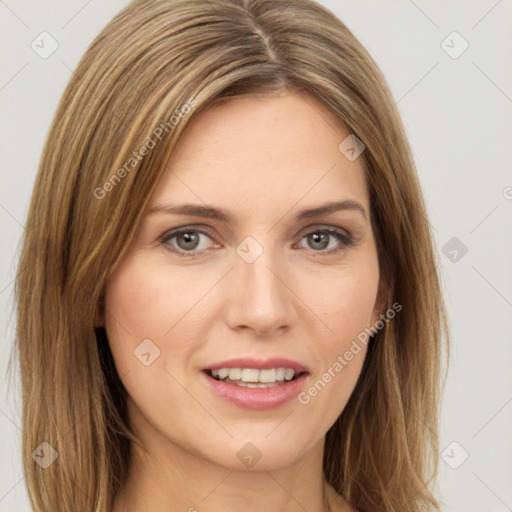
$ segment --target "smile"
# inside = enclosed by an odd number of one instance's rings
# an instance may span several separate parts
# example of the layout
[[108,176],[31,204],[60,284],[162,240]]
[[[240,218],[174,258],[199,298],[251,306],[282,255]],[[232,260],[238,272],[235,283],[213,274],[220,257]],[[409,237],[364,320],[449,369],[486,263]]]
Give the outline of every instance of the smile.
[[212,394],[223,402],[239,408],[254,410],[266,410],[280,407],[296,398],[305,387],[306,380],[309,374],[307,371],[296,371],[290,368],[283,367],[269,368],[261,370],[250,368],[241,368],[232,368],[206,369],[200,372],[200,376],[203,382]]
[[278,367],[267,369],[241,368],[223,368],[219,369],[205,370],[208,375],[214,379],[226,383],[248,388],[267,388],[281,385],[288,381],[292,381],[305,372],[296,372],[293,368]]

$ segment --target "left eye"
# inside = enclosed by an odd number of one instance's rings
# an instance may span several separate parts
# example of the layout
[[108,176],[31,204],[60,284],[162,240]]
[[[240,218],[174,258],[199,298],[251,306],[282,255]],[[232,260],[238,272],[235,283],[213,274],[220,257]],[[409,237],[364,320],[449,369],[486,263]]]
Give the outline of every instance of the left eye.
[[[309,232],[301,240],[306,240],[307,244],[317,252],[321,252],[322,251],[328,253],[336,252],[352,244],[352,240],[350,236],[340,231],[332,229],[322,229]],[[330,242],[334,238],[335,240],[331,246]],[[326,252],[325,249],[329,249]]]
[[[203,237],[211,240],[210,236],[204,232],[194,229],[183,229],[183,230],[171,232],[163,235],[159,241],[169,249],[180,256],[186,256],[193,257],[199,255],[209,247],[200,245]],[[313,251],[328,254],[338,252],[352,244],[352,238],[344,232],[333,229],[320,229],[309,232],[301,237],[301,243],[304,239],[308,245]]]

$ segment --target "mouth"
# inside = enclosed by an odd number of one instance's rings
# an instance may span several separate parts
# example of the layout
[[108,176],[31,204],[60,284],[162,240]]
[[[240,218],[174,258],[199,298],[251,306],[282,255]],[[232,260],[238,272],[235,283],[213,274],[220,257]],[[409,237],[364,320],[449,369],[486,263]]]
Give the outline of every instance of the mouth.
[[257,410],[267,410],[280,407],[292,401],[306,386],[310,371],[307,367],[296,361],[287,358],[275,356],[264,359],[251,357],[243,357],[211,363],[201,369],[202,380],[211,393],[225,402],[242,409]]
[[249,368],[243,368],[228,368],[206,369],[202,371],[214,380],[241,387],[250,388],[270,388],[284,385],[295,380],[308,373],[307,371],[292,369],[294,368],[281,367],[261,369]]

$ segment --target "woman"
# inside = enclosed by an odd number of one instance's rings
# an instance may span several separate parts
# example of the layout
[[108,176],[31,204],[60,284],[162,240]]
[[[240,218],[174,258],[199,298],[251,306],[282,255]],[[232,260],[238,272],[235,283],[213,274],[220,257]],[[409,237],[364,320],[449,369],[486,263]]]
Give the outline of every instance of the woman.
[[84,55],[62,97],[41,160],[28,218],[17,280],[18,314],[17,344],[23,388],[23,458],[28,487],[34,511],[150,511],[199,510],[418,511],[439,508],[428,486],[436,472],[439,371],[443,335],[449,337],[425,207],[405,134],[384,79],[369,55],[341,21],[313,1],[144,0],[132,2],[108,24]]

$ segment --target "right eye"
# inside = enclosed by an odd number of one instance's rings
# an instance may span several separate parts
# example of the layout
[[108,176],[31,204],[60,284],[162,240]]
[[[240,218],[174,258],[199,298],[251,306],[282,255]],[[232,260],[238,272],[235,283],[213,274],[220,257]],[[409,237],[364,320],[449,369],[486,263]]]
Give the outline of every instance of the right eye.
[[196,257],[201,255],[207,248],[207,242],[202,238],[211,239],[209,235],[203,231],[191,228],[181,228],[170,232],[166,232],[159,240],[167,249],[181,256],[190,257]]

